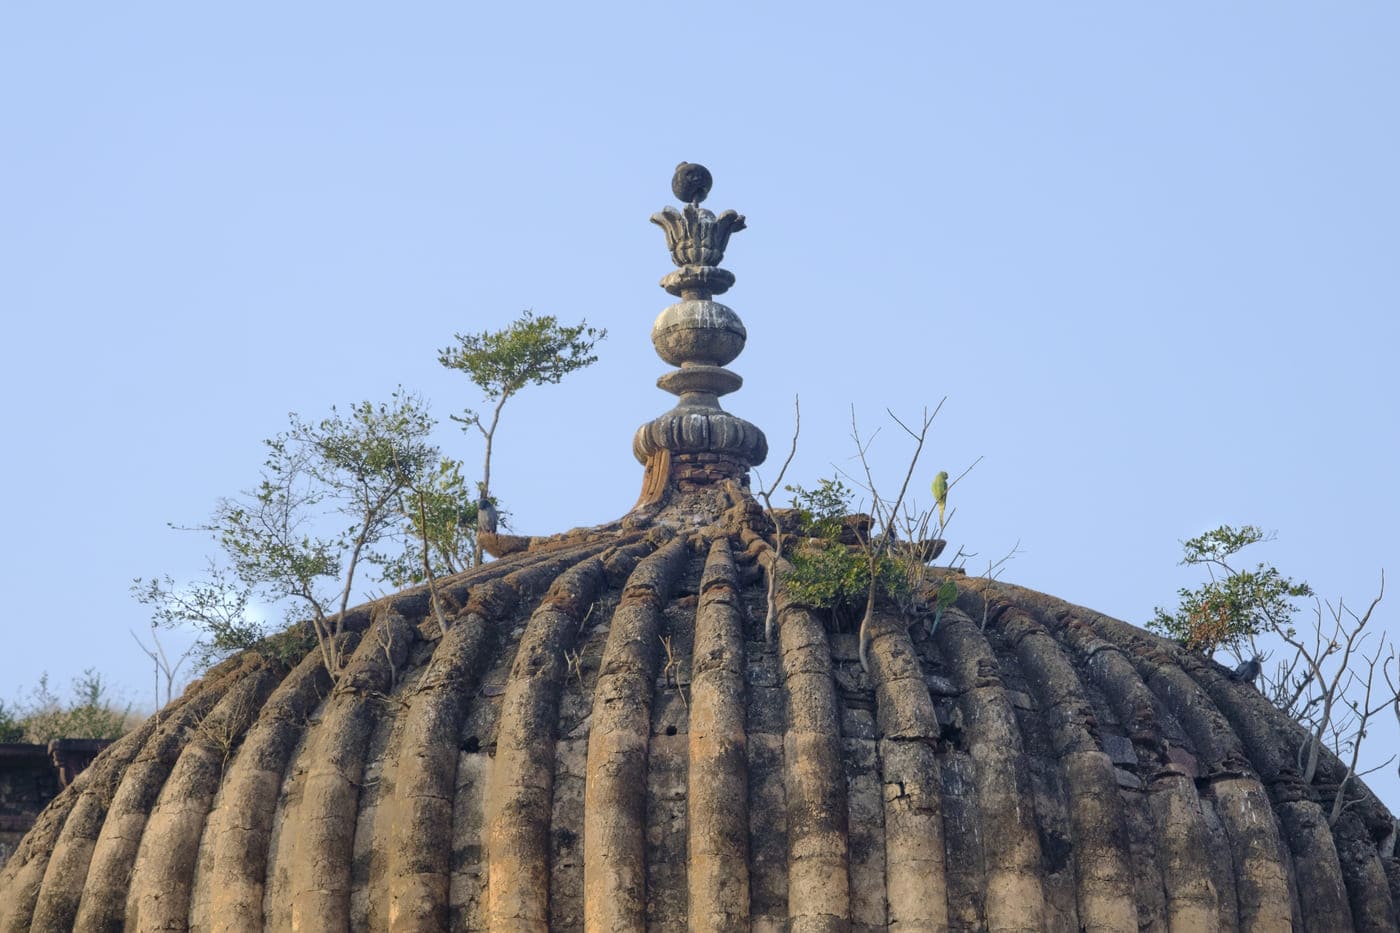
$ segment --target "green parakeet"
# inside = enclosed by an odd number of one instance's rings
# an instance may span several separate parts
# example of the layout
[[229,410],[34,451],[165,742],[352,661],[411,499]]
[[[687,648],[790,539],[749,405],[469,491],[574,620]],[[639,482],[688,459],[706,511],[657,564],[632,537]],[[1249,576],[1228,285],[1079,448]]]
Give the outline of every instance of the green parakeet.
[[957,586],[953,580],[948,579],[940,586],[935,598],[935,615],[929,627],[930,636],[935,632],[945,610],[955,604],[958,594]]
[[940,471],[933,480],[932,491],[938,508],[940,528],[944,523],[944,517],[948,488],[948,471]]

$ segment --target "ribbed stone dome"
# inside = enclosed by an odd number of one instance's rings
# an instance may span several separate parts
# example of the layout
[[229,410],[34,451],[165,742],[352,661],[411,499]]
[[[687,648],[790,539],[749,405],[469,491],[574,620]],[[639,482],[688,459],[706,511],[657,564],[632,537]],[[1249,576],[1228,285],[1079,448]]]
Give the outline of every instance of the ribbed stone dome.
[[1127,624],[1013,585],[990,584],[986,627],[978,587],[968,586],[933,635],[881,616],[863,673],[853,640],[779,592],[777,640],[765,643],[766,568],[774,563],[762,514],[736,483],[726,483],[724,510],[703,494],[614,525],[533,541],[528,549],[442,583],[453,610],[443,633],[419,589],[357,608],[347,620],[354,659],[333,689],[317,651],[290,670],[250,652],[218,666],[158,716],[111,747],[50,806],[0,875],[0,930],[796,929],[1133,930],[1395,930],[1400,867],[1377,851],[1392,818],[1366,789],[1332,830],[1323,812],[1341,765],[1329,759],[1316,786],[1303,786],[1290,763],[1303,732],[1223,668]]
[[[292,667],[251,651],[219,665],[146,724],[111,746],[54,801],[0,872],[0,931],[350,931],[527,930],[1396,931],[1400,887],[1391,814],[1356,780],[1337,825],[1326,819],[1345,769],[1329,756],[1306,785],[1292,763],[1304,731],[1218,665],[1130,625],[1038,593],[989,581],[964,586],[934,631],[891,612],[876,617],[863,667],[854,634],[834,630],[786,591],[769,520],[747,492],[748,469],[767,454],[762,432],[717,405],[739,383],[699,325],[730,322],[698,315],[661,382],[681,403],[640,429],[635,453],[646,466],[639,503],[622,521],[542,539],[481,534],[500,559],[438,583],[445,625],[418,588],[357,608],[344,619],[346,667],[333,683],[316,649]],[[662,287],[700,303],[734,283],[717,264],[743,216],[698,208],[713,179],[703,167],[682,162],[673,187],[692,203],[657,215],[678,266]],[[699,412],[711,427],[691,438],[681,429]],[[774,577],[775,637],[764,637]],[[932,570],[930,593],[953,571]]]

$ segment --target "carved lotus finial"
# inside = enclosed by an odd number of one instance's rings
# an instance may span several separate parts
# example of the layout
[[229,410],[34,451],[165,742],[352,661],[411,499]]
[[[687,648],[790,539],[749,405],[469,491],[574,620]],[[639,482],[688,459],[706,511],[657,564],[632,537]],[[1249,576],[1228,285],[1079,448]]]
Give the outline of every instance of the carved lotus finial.
[[745,228],[745,218],[734,211],[729,210],[718,216],[708,210],[691,203],[679,211],[669,205],[650,217],[651,221],[664,229],[673,262],[678,266],[718,266],[723,259],[730,235]]

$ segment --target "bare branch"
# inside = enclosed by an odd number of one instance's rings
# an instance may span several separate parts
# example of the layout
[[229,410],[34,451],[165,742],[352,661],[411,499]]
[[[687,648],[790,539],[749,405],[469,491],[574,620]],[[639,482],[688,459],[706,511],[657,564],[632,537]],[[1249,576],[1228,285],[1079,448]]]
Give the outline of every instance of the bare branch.
[[767,593],[764,629],[766,642],[771,642],[776,629],[776,593],[779,566],[783,553],[783,532],[780,520],[772,504],[771,495],[780,485],[796,453],[800,431],[800,397],[794,396],[794,428],[789,453],[772,485],[765,487],[759,478],[758,494],[764,503],[766,513],[774,526],[774,542],[775,558],[769,565],[767,575]]
[[851,432],[872,499],[872,509],[880,527],[878,535],[871,528],[872,538],[863,542],[867,555],[869,577],[866,602],[858,633],[858,652],[862,668],[869,672],[868,653],[870,630],[873,619],[877,592],[880,585],[880,565],[887,552],[895,533],[894,518],[899,515],[911,480],[935,416],[944,402],[940,402],[931,414],[926,407],[922,413],[920,426],[917,432],[911,429],[890,412],[890,416],[916,442],[898,494],[892,504],[887,505],[878,494],[867,454],[874,437],[862,444],[854,407],[851,408]]

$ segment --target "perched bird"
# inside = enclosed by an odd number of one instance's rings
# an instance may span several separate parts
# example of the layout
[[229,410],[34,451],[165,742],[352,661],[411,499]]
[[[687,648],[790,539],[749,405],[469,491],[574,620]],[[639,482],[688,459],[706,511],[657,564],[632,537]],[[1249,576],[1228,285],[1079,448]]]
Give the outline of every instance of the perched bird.
[[477,515],[477,534],[497,534],[498,514],[490,499],[483,497],[477,503],[478,510]]
[[953,580],[949,579],[944,581],[937,592],[935,599],[935,615],[929,627],[929,635],[932,636],[936,630],[943,614],[946,609],[954,605],[957,599],[958,593],[957,587]]
[[944,519],[948,489],[948,471],[940,471],[933,480],[932,491],[938,508],[940,528],[944,523]]
[[1241,662],[1229,676],[1233,680],[1252,684],[1262,671],[1262,656],[1256,654],[1248,659]]

